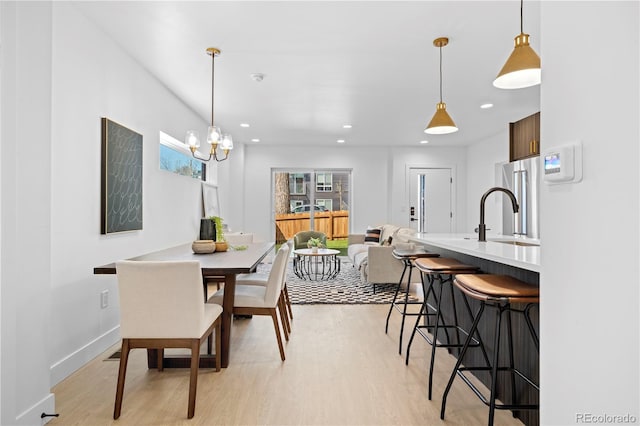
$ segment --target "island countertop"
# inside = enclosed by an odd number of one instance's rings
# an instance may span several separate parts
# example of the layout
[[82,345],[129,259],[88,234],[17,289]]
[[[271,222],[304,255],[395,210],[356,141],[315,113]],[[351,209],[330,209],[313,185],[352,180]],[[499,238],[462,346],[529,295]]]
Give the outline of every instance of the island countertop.
[[477,234],[444,234],[418,233],[408,238],[410,241],[433,246],[516,267],[540,273],[540,240],[523,237],[499,236],[488,236],[486,242],[479,242]]

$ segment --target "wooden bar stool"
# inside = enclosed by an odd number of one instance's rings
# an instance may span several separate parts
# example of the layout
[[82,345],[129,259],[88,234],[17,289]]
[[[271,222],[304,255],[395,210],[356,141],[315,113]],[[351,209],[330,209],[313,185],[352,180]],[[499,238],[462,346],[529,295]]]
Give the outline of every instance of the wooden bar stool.
[[[426,257],[438,257],[438,254],[429,252],[421,248],[415,248],[406,250],[394,249],[392,253],[395,258],[401,260],[404,264],[403,271],[395,291],[394,297],[390,305],[386,321],[385,332],[387,334],[391,312],[395,309],[402,314],[402,320],[400,329],[399,344],[399,354],[401,354],[405,317],[418,315],[418,313],[407,313],[407,306],[413,304],[421,304],[421,302],[409,302],[408,299],[410,288],[412,272],[414,266],[412,262],[416,259]],[[407,268],[409,272],[406,289],[404,296],[404,301],[398,301],[397,298],[400,291]]]
[[[531,285],[512,277],[503,275],[462,274],[456,276],[453,284],[469,297],[480,301],[480,307],[474,319],[471,329],[455,366],[443,395],[441,410],[441,419],[444,419],[447,396],[457,374],[489,408],[489,414],[488,425],[493,425],[495,409],[501,409],[534,410],[539,408],[539,404],[496,404],[497,371],[506,371],[510,373],[512,401],[516,401],[515,375],[519,377],[539,391],[539,386],[514,366],[511,318],[511,311],[523,313],[536,348],[540,347],[539,342],[529,315],[530,308],[539,303],[539,290],[537,286]],[[485,307],[496,308],[496,316],[493,361],[485,367],[461,367],[464,356],[484,311]],[[466,371],[491,371],[490,388],[490,396],[488,400],[464,373]],[[499,367],[499,352],[501,325],[503,312],[507,314],[507,319],[509,359],[509,367]],[[526,304],[525,309],[521,310],[511,307],[512,302]]]
[[[458,353],[463,346],[460,334],[468,335],[467,331],[462,328],[459,324],[453,285],[449,285],[452,312],[453,316],[453,324],[447,324],[442,314],[443,287],[447,284],[452,284],[453,276],[457,274],[471,274],[479,272],[479,267],[462,263],[455,259],[438,257],[439,258],[419,258],[414,261],[415,266],[421,273],[423,292],[425,296],[421,309],[418,315],[408,344],[405,362],[408,366],[411,346],[416,333],[420,335],[432,346],[429,371],[428,388],[428,399],[431,400],[432,394],[433,371],[437,347],[452,348],[458,348]],[[478,332],[469,345],[473,347],[480,347],[487,364],[490,363],[480,336]],[[467,299],[463,298],[469,318],[473,319],[473,315]],[[445,331],[446,343],[438,342],[439,330]],[[429,304],[428,299],[428,294],[433,294],[436,306]],[[449,329],[455,332],[456,336],[455,342],[450,338]],[[438,296],[434,286],[437,281],[440,285]],[[435,316],[435,324],[430,324],[429,316]],[[424,315],[426,324],[420,324]],[[427,333],[431,331],[431,336]]]

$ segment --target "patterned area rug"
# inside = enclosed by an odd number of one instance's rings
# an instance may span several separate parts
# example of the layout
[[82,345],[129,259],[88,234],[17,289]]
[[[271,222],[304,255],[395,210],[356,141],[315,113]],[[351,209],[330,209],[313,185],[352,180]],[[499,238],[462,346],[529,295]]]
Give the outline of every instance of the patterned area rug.
[[[341,270],[334,279],[326,281],[315,281],[303,280],[294,275],[291,260],[287,268],[287,286],[292,304],[389,304],[393,299],[397,283],[383,284],[376,284],[375,294],[372,284],[365,284],[361,282],[360,273],[346,257],[340,256],[341,262]],[[259,267],[259,272],[268,272],[271,267],[270,263]],[[410,301],[419,301],[416,297],[410,295]]]

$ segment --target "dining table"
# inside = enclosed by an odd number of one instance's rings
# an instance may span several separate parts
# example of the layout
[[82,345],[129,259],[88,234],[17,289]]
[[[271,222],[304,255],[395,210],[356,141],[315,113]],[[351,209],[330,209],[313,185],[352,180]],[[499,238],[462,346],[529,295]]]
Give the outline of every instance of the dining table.
[[[200,368],[215,368],[215,358],[220,355],[222,368],[226,368],[229,364],[230,354],[231,327],[233,315],[236,279],[236,275],[255,272],[258,266],[273,249],[276,243],[271,242],[260,242],[243,245],[242,249],[230,247],[228,251],[205,254],[195,254],[192,249],[192,243],[187,243],[144,254],[127,259],[134,261],[169,261],[196,260],[200,262],[203,278],[203,286],[207,286],[205,277],[224,277],[224,286],[223,311],[221,315],[221,354],[201,354],[200,361]],[[163,368],[190,368],[190,355],[169,355],[165,354],[163,361]],[[111,263],[94,267],[94,274],[116,274],[116,263]],[[157,368],[157,349],[148,349],[147,360],[149,368]],[[204,295],[206,299],[206,287]]]

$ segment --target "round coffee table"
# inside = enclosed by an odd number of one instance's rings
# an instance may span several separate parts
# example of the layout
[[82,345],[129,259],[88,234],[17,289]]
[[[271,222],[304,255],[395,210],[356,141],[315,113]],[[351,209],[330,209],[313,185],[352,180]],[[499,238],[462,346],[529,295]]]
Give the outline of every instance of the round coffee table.
[[337,255],[340,253],[339,250],[320,248],[316,251],[312,249],[309,248],[305,249],[298,249],[294,250],[293,268],[295,275],[302,279],[314,281],[319,280],[329,280],[335,278],[340,271],[341,262]]

